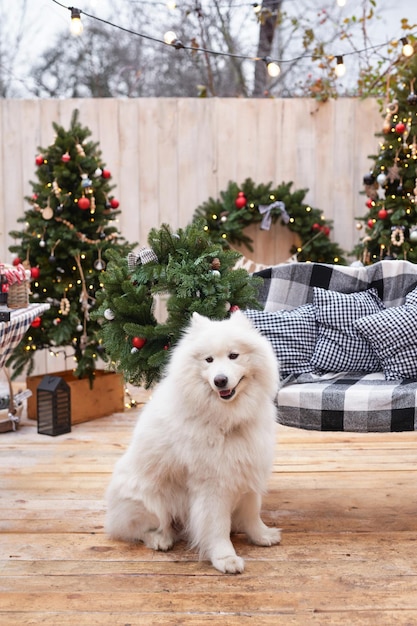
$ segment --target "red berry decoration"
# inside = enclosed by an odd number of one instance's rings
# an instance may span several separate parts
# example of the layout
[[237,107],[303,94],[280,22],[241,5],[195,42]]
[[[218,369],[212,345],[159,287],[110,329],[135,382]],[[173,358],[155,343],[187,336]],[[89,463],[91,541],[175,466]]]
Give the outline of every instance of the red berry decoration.
[[32,278],[36,280],[37,279],[40,277],[40,271],[39,267],[32,267],[30,271],[31,275]]
[[367,223],[367,224],[369,228],[373,228],[375,224],[374,220],[373,219],[369,219]]
[[406,128],[405,124],[402,122],[398,122],[395,127],[395,130],[397,134],[403,134]]
[[241,191],[240,191],[235,201],[235,206],[239,209],[240,209],[246,206],[247,202],[247,200],[243,192]]
[[388,211],[384,208],[383,208],[379,210],[378,215],[379,219],[382,219],[380,220],[386,219],[388,215]]
[[103,169],[101,174],[103,178],[108,179],[111,177],[111,172],[109,170],[105,169]]
[[61,158],[62,162],[67,163],[71,160],[70,154],[67,152],[63,154]]
[[90,208],[90,201],[87,197],[83,196],[78,200],[78,207],[83,210],[86,210]]
[[239,306],[237,305],[232,305],[230,308],[230,312],[232,313],[240,310]]
[[135,348],[140,349],[145,345],[146,341],[146,339],[141,337],[133,337],[132,342],[132,346]]
[[115,198],[113,198],[110,200],[110,204],[111,208],[116,209],[119,207],[119,201]]
[[36,328],[40,327],[42,321],[40,316],[36,316],[38,317],[35,317],[31,324],[31,327]]
[[321,231],[322,228],[320,224],[316,223],[315,222],[312,226],[312,230],[316,232]]
[[325,236],[329,236],[330,234],[330,228],[328,226],[324,226],[322,229],[322,231]]
[[36,165],[40,166],[41,165],[44,163],[44,157],[41,155],[37,155],[35,159],[35,161]]
[[12,262],[13,266],[17,266],[21,264],[22,262],[20,258],[19,257],[15,257]]

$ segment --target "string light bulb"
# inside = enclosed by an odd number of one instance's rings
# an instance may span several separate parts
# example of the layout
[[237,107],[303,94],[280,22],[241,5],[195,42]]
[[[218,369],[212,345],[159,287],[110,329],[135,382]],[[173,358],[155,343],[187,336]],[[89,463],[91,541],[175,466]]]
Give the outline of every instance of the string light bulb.
[[346,0],[337,0],[337,4],[340,8],[341,7],[345,6],[346,2]]
[[177,6],[175,0],[168,0],[166,3],[167,8],[170,10],[174,10],[176,7]]
[[261,12],[262,8],[260,4],[259,3],[255,3],[251,6],[253,6],[254,13],[257,15]]
[[179,49],[184,48],[184,44],[178,39],[176,33],[173,31],[167,31],[164,36],[164,41],[167,45],[171,45],[177,49]]
[[345,64],[344,66],[343,56],[339,55],[337,56],[336,57],[336,65],[335,72],[336,76],[340,78],[341,77],[345,75],[346,69]]
[[270,76],[274,78],[278,77],[281,72],[280,66],[269,57],[266,57],[262,60],[265,62],[269,76]]
[[408,37],[403,37],[402,39],[401,37],[402,49],[402,54],[406,57],[410,57],[412,56],[414,52],[414,48],[413,47],[409,42],[407,38]]
[[177,40],[177,36],[175,32],[173,31],[167,31],[164,35],[164,41],[167,45],[171,45]]
[[81,12],[79,9],[71,7],[71,16],[70,31],[73,36],[78,36],[82,34],[83,30],[83,25],[81,21]]

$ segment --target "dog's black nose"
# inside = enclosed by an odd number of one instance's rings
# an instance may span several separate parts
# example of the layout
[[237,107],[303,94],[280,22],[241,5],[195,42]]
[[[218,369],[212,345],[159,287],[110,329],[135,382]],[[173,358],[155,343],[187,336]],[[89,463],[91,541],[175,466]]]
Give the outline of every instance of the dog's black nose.
[[215,386],[218,388],[225,388],[228,382],[228,378],[224,375],[220,374],[220,375],[215,376],[214,381]]

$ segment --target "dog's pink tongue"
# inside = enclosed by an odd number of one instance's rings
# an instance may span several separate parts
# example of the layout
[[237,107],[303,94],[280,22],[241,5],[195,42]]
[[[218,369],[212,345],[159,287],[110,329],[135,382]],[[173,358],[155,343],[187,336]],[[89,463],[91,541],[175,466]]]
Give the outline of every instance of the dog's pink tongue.
[[219,393],[220,396],[223,397],[229,396],[231,394],[231,390],[229,389],[225,389],[227,390],[220,390]]

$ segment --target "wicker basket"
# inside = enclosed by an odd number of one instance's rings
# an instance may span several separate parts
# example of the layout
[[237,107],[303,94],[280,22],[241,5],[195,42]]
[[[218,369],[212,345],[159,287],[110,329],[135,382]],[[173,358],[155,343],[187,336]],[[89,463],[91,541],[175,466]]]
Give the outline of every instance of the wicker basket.
[[20,283],[17,282],[9,286],[7,304],[9,308],[24,308],[28,307],[29,303],[29,299],[30,285],[29,280],[25,280]]

